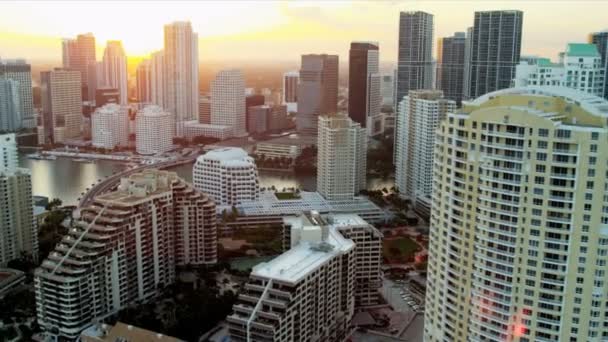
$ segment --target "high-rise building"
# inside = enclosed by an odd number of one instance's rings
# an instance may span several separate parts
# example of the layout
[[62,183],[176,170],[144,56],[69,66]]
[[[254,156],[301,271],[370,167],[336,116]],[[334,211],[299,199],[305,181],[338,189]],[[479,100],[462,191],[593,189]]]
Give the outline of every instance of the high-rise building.
[[270,112],[269,112],[266,120],[267,124],[267,129],[272,132],[280,132],[284,130],[292,128],[292,123],[287,114],[287,105],[276,105],[270,107]]
[[425,214],[430,212],[433,178],[433,153],[435,141],[435,132],[440,123],[445,117],[447,113],[453,112],[456,108],[456,101],[445,99],[441,90],[411,90],[408,95],[401,101],[397,114],[395,136],[396,167],[395,174],[395,185],[401,197],[409,199],[415,204],[417,210]]
[[233,127],[234,134],[237,136],[242,136],[247,134],[246,125],[245,83],[243,75],[240,70],[232,69],[219,71],[216,75],[215,79],[211,82],[211,124],[216,125],[220,125]]
[[138,112],[135,119],[136,133],[136,149],[137,153],[147,155],[157,154],[169,151],[173,148],[173,128],[174,126],[173,117],[170,113],[155,105],[148,105]]
[[89,88],[89,65],[96,62],[96,54],[95,37],[90,33],[77,35],[76,39],[63,39],[62,54],[63,67],[66,68],[78,71],[81,77],[82,91],[82,99],[91,100],[94,98],[96,85]]
[[118,190],[97,196],[91,205],[79,209],[73,226],[35,272],[36,307],[38,323],[46,331],[66,339],[75,339],[82,330],[94,324],[96,320],[103,318],[137,301],[146,301],[156,296],[158,292],[174,282],[176,266],[209,264],[217,262],[217,238],[215,204],[206,196],[181,179],[173,172],[153,170],[147,170],[122,179]]
[[470,41],[468,57],[464,94],[464,98],[471,99],[493,91],[510,87],[515,74],[515,68],[520,58],[523,17],[523,12],[515,10],[507,10],[503,11],[481,11],[475,12],[474,25],[466,39]]
[[143,59],[139,64],[136,71],[136,79],[137,101],[140,103],[151,103],[152,101],[151,91],[152,87],[151,80],[151,61],[148,59]]
[[267,105],[261,105],[259,106],[252,106],[247,109],[248,115],[247,119],[248,121],[248,132],[251,134],[261,134],[265,133],[268,129],[268,120],[270,117],[271,107]]
[[36,116],[33,105],[32,85],[31,66],[21,59],[15,60],[0,60],[0,79],[9,79],[18,82],[20,117],[21,122],[17,123],[19,127],[31,128],[36,127]]
[[283,74],[282,87],[282,99],[281,104],[286,105],[288,112],[297,112],[298,93],[299,79],[299,71],[290,71]]
[[424,332],[425,341],[563,341],[600,340],[608,331],[603,322],[608,295],[605,291],[608,237],[604,222],[608,222],[606,194],[607,187],[608,129],[608,101],[566,87],[534,87],[503,89],[483,96],[465,104],[462,110],[448,114],[437,131],[434,165],[433,207],[430,222],[430,237]]
[[399,23],[398,62],[396,85],[396,99],[395,108],[402,99],[407,95],[410,90],[427,89],[432,89],[433,73],[433,65],[432,52],[433,46],[434,18],[433,14],[418,11],[414,12],[401,12]]
[[19,82],[10,79],[4,78],[0,76],[0,130],[6,132],[13,132],[22,127],[22,116],[19,86]]
[[193,185],[199,190],[207,194],[220,206],[232,206],[247,202],[256,201],[259,197],[260,192],[257,167],[254,160],[242,148],[220,148],[208,152],[198,157],[193,167]]
[[395,90],[394,84],[395,86],[394,72],[386,73],[382,74],[381,83],[381,88],[382,106],[386,106],[391,108],[394,104]]
[[380,256],[382,233],[356,215],[332,215],[326,218],[313,211],[300,216],[284,218],[285,241],[290,249],[274,259],[254,267],[237,303],[233,307],[233,312],[227,319],[231,340],[239,342],[270,340],[280,342],[301,340],[337,342],[346,340],[350,333],[350,324],[357,306],[369,303],[377,304],[378,288],[381,284]]
[[366,189],[366,167],[367,137],[365,129],[351,119],[345,114],[337,114],[333,116],[322,116],[318,118],[317,190],[326,200],[350,200],[361,190]]
[[296,118],[297,130],[304,133],[317,134],[317,117],[324,115],[332,115],[337,113],[338,89],[339,57],[336,55],[320,55],[310,54],[301,56],[300,82],[298,88],[298,112]]
[[5,266],[9,261],[20,258],[23,252],[37,261],[38,253],[38,239],[36,225],[33,213],[33,203],[32,196],[31,175],[29,169],[17,168],[17,148],[14,134],[0,135],[0,150],[3,154],[0,158],[0,238],[0,267]]
[[118,89],[105,87],[100,87],[96,90],[95,97],[96,107],[102,107],[109,103],[120,104],[120,93]]
[[99,148],[112,149],[118,146],[126,147],[129,143],[129,108],[126,106],[121,106],[117,104],[106,104],[105,106],[97,108],[91,115],[92,129],[92,145]]
[[602,63],[604,66],[604,77],[605,75],[604,93],[603,97],[608,100],[608,30],[598,32],[592,33],[589,38],[589,43],[595,44],[602,59]]
[[43,124],[45,135],[45,142],[61,143],[68,139],[76,138],[80,136],[82,123],[81,72],[74,70],[61,69],[57,68],[53,70],[41,72],[41,95],[43,114]]
[[602,97],[604,93],[605,76],[605,68],[602,63],[602,59],[595,45],[591,44],[569,43],[567,47],[566,51],[560,54],[560,60],[557,64],[552,62],[547,58],[528,58],[517,65],[513,84],[515,87],[536,86],[558,86],[571,88]]
[[[90,103],[96,100],[97,93],[97,89],[105,87],[103,80],[104,80],[104,65],[103,61],[97,62],[93,61],[88,64],[88,77],[87,94],[88,98],[86,100]],[[99,106],[96,102],[95,106]]]
[[199,94],[198,63],[198,37],[197,33],[193,32],[190,22],[174,22],[164,26],[164,50],[165,102],[163,107],[174,115],[176,127],[176,135],[180,137],[183,136],[183,126],[186,121],[196,120],[198,116],[198,98]]
[[349,76],[348,99],[348,113],[351,119],[359,124],[366,129],[369,136],[374,136],[382,132],[381,97],[380,89],[381,85],[381,76],[379,72],[379,50],[377,42],[352,42],[350,46],[349,55]]
[[250,95],[247,95],[245,99],[246,115],[246,117],[247,131],[250,132],[250,108],[256,106],[261,106],[265,105],[265,99],[264,95],[259,95],[254,94]]
[[166,92],[164,58],[164,53],[163,50],[152,53],[150,61],[151,65],[150,67],[151,103],[159,106],[165,109],[166,101]]
[[199,99],[199,123],[206,124],[210,124],[211,122],[211,100],[209,96],[200,96]]
[[120,93],[120,105],[126,105],[128,101],[127,76],[127,65],[126,56],[121,41],[108,41],[103,56],[103,85],[109,87],[117,89]]
[[463,97],[464,74],[465,66],[465,47],[466,37],[464,32],[456,32],[452,37],[445,37],[438,40],[437,57],[437,65],[436,88],[443,91],[444,97],[455,101],[460,104]]

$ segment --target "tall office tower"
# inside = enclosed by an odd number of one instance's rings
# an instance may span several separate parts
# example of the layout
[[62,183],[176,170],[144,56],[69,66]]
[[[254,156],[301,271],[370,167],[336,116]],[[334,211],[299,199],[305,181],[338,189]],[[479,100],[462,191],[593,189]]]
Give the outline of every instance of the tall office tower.
[[17,148],[14,134],[0,135],[0,150],[2,154],[0,158],[0,238],[0,267],[6,266],[9,261],[19,258],[23,252],[37,260],[38,254],[38,248],[37,231],[33,211],[31,176],[29,169],[18,168],[17,153]]
[[410,199],[415,205],[417,210],[428,215],[431,205],[431,200],[433,180],[433,153],[435,141],[435,132],[441,122],[447,114],[453,112],[456,108],[456,101],[445,99],[441,90],[417,90],[410,91],[408,96],[404,97],[399,106],[395,134],[396,165],[395,176],[395,186],[400,192],[400,197]]
[[43,112],[43,123],[45,134],[45,141],[49,142],[60,143],[68,139],[80,137],[82,121],[81,73],[75,70],[57,69],[41,72],[41,97]]
[[548,58],[527,58],[516,66],[516,71],[513,83],[514,87],[524,87],[529,85],[550,86],[560,86],[574,89],[601,97],[604,95],[605,73],[605,68],[602,63],[602,59],[595,45],[591,44],[570,43],[567,46],[566,52],[560,53],[560,59],[559,63],[552,63]]
[[282,91],[282,99],[281,104],[286,105],[288,112],[297,112],[298,93],[299,79],[299,71],[290,71],[283,74]]
[[156,105],[148,105],[138,112],[135,119],[136,133],[136,150],[138,154],[151,155],[166,152],[173,148],[173,139],[174,117],[167,111]]
[[236,136],[243,136],[247,134],[246,125],[245,81],[243,75],[240,70],[231,69],[219,71],[216,75],[215,79],[211,82],[211,124],[218,125],[228,126],[232,127]]
[[608,233],[603,222],[608,222],[607,181],[605,175],[608,168],[607,123],[608,101],[564,87],[537,87],[501,89],[467,103],[461,111],[448,114],[437,132],[434,167],[433,208],[430,223],[430,238],[424,331],[425,341],[573,341],[600,340],[608,331],[603,324],[608,296],[605,290],[608,241]]
[[445,98],[456,101],[459,106],[463,97],[464,73],[465,67],[465,48],[466,38],[464,32],[457,32],[451,37],[445,37],[438,40],[437,59],[437,65],[436,88],[442,90]]
[[467,78],[465,82],[467,86],[464,90],[464,98],[471,99],[493,91],[510,87],[515,74],[515,67],[519,63],[521,46],[523,15],[523,11],[511,10],[504,11],[485,11],[475,12],[474,25],[471,30],[470,41]]
[[97,108],[91,115],[92,127],[92,145],[99,148],[112,149],[118,146],[127,147],[129,144],[129,108],[126,106],[121,106],[117,104],[106,104],[105,106]]
[[[366,302],[368,290],[372,288],[377,295],[377,285],[381,283],[379,259],[370,255],[379,252],[382,234],[356,215],[334,215],[326,218],[313,211],[298,217],[283,218],[285,230],[290,249],[272,260],[254,267],[231,315],[227,317],[230,340],[239,342],[272,340],[278,342],[297,341],[321,341],[334,342],[347,340],[350,333],[350,324],[355,312],[355,307]],[[360,244],[359,234],[372,237],[367,245]]]
[[137,97],[137,101],[141,103],[151,103],[152,101],[151,91],[152,87],[151,82],[151,61],[148,59],[143,59],[139,64],[136,71],[136,83]]
[[432,89],[433,73],[433,60],[432,56],[434,23],[434,16],[428,13],[418,11],[414,12],[400,12],[398,51],[398,60],[396,97],[395,108],[403,98],[410,90],[427,89]]
[[19,107],[21,111],[21,122],[17,124],[20,127],[31,128],[36,127],[36,116],[33,105],[32,85],[31,66],[21,59],[15,60],[0,60],[0,79],[5,78],[18,82],[19,100],[20,102]]
[[164,26],[164,38],[165,94],[165,101],[164,108],[173,114],[175,118],[176,130],[177,136],[182,137],[184,122],[194,120],[198,117],[199,76],[198,69],[198,37],[197,33],[193,32],[190,22],[175,22]]
[[325,54],[319,55],[310,54],[301,56],[300,82],[298,88],[298,112],[296,117],[297,131],[310,134],[317,134],[317,117],[324,115],[332,115],[337,113],[338,89],[339,57],[336,55],[327,55]]
[[151,92],[151,103],[159,106],[165,109],[166,99],[166,92],[164,58],[164,52],[161,50],[151,54],[150,78]]
[[210,124],[211,122],[211,101],[210,97],[206,96],[200,96],[199,99],[199,123],[206,124]]
[[7,132],[14,132],[21,128],[22,124],[22,119],[21,102],[19,90],[19,82],[10,79],[4,78],[0,76],[0,130]]
[[80,72],[82,88],[82,98],[88,100],[92,100],[95,94],[94,91],[95,86],[89,86],[89,65],[96,62],[96,56],[95,37],[90,33],[77,35],[76,39],[63,39],[63,67]]
[[253,106],[248,108],[247,127],[249,134],[261,134],[265,133],[268,129],[269,124],[268,120],[271,115],[271,107],[267,105],[262,105],[258,106]]
[[244,202],[256,201],[259,197],[260,192],[257,167],[252,157],[248,156],[247,152],[240,148],[220,148],[208,152],[198,157],[193,167],[193,183],[195,188],[207,194],[220,206],[232,206],[240,204]]
[[174,282],[176,265],[197,264],[208,264],[217,262],[217,238],[214,203],[204,194],[194,189],[173,172],[153,170],[147,170],[122,179],[118,190],[97,196],[92,204],[79,210],[74,226],[35,272],[36,307],[38,323],[45,331],[57,334],[60,338],[73,339],[84,329],[99,320],[137,301],[146,301],[156,296],[158,292]]
[[323,116],[318,118],[317,190],[326,200],[349,200],[361,190],[366,189],[366,164],[367,142],[366,130],[357,123],[353,121],[345,114],[338,114],[334,116]]
[[392,107],[394,104],[394,94],[395,90],[394,83],[395,82],[394,77],[394,73],[393,72],[382,74],[381,83],[381,88],[382,106],[387,106]]
[[602,63],[604,66],[605,83],[604,86],[604,93],[603,97],[608,100],[608,30],[604,30],[606,31],[596,32],[591,34],[589,38],[589,43],[592,43],[596,45],[599,53],[602,59]]
[[[104,87],[103,80],[103,62],[90,62],[88,66],[88,90],[87,92],[88,96],[87,101],[92,102],[96,100],[97,93],[97,89]],[[100,106],[99,105],[95,103],[96,106]]]
[[103,85],[113,88],[118,89],[120,93],[120,104],[125,106],[128,102],[127,75],[127,61],[121,41],[108,41],[104,51],[103,62]]
[[261,106],[265,105],[265,99],[264,95],[257,95],[253,94],[251,95],[247,95],[245,99],[246,115],[246,127],[248,132],[252,131],[251,130],[250,125],[251,120],[250,119],[251,114],[250,109],[251,108],[255,106]]
[[381,76],[379,72],[379,50],[377,42],[352,42],[350,46],[349,55],[349,76],[348,99],[348,112],[351,119],[366,128],[368,136],[374,136],[382,132],[381,99],[380,87],[381,83]]

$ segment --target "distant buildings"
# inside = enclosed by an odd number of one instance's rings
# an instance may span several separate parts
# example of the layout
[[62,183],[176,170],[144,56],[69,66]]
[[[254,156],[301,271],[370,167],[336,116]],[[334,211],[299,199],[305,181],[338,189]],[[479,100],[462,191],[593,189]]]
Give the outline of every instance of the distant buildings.
[[590,34],[589,43],[592,43],[596,45],[599,53],[602,59],[602,63],[605,69],[604,74],[605,80],[604,78],[605,83],[604,88],[604,93],[603,97],[608,100],[608,30],[597,32]]
[[144,59],[138,64],[136,72],[136,87],[137,101],[140,103],[152,103],[152,78],[151,71],[152,73],[151,59]]
[[433,154],[435,142],[435,132],[441,121],[445,118],[447,113],[455,111],[457,106],[455,101],[444,98],[441,90],[413,90],[400,102],[397,117],[397,123],[395,133],[395,185],[401,197],[409,199],[415,204],[417,210],[427,215],[430,213],[433,178]]
[[159,106],[164,108],[166,104],[167,99],[166,88],[165,80],[166,80],[164,64],[165,59],[163,50],[157,51],[151,54],[150,64],[151,63],[150,69],[151,103]]
[[117,104],[108,104],[97,109],[91,114],[92,128],[92,145],[99,148],[104,148],[110,150],[118,146],[127,147],[129,142],[129,108],[126,106],[121,106]]
[[101,107],[107,104],[120,104],[120,93],[117,88],[100,87],[95,90],[95,101],[96,107]]
[[350,118],[366,129],[368,136],[375,136],[383,131],[383,122],[381,112],[381,76],[379,72],[379,48],[377,42],[352,42],[350,46],[349,55],[349,76],[348,99],[348,113]]
[[228,126],[232,127],[235,135],[240,136],[247,135],[246,124],[245,83],[243,75],[239,70],[233,69],[219,71],[215,78],[211,83],[211,124],[216,125]]
[[199,123],[206,124],[210,124],[211,122],[211,101],[210,97],[199,96]]
[[20,258],[23,252],[37,261],[38,255],[38,239],[37,228],[33,212],[31,176],[29,169],[18,168],[17,148],[14,134],[5,134],[0,136],[0,171],[0,223],[0,267],[4,267],[9,261]]
[[515,10],[507,10],[503,11],[481,11],[475,12],[474,25],[467,36],[467,44],[465,73],[464,98],[469,99],[476,98],[490,92],[501,89],[509,88],[515,75],[515,67],[519,63],[521,46],[523,17],[523,12]]
[[164,26],[164,99],[162,107],[173,115],[176,128],[176,134],[179,138],[183,136],[183,126],[186,121],[196,120],[198,116],[198,98],[199,94],[198,77],[198,37],[197,33],[193,32],[190,22],[174,22]]
[[296,117],[296,125],[299,132],[310,134],[317,134],[318,117],[324,115],[331,115],[337,113],[339,59],[337,55],[320,55],[310,54],[301,56],[300,82],[298,89],[298,113]]
[[[14,88],[15,84],[8,86],[7,80],[11,80],[17,82],[18,92],[18,101],[19,115],[7,115],[8,128],[12,126],[11,122],[14,122],[16,129],[23,127],[28,128],[32,128],[36,127],[36,115],[33,106],[32,83],[31,66],[21,59],[16,60],[0,60],[0,82],[4,81],[5,87],[5,91],[11,93],[5,96],[14,96],[14,91],[6,89]],[[0,95],[0,98],[5,97]]]
[[283,74],[282,87],[282,100],[281,104],[286,105],[288,112],[297,112],[298,93],[299,81],[299,71],[290,71]]
[[41,97],[42,101],[44,134],[45,142],[62,143],[67,139],[71,139],[79,137],[81,133],[82,118],[81,75],[79,71],[63,69],[53,69],[55,70],[41,72]]
[[146,155],[159,154],[171,150],[173,147],[172,142],[173,134],[172,134],[174,126],[173,117],[170,113],[155,105],[150,105],[145,107],[136,114],[136,149],[137,153]]
[[250,108],[254,107],[255,106],[261,106],[265,105],[265,97],[266,96],[262,95],[250,94],[252,95],[246,95],[245,99],[246,117],[246,123],[247,131],[250,132],[250,123],[252,122],[250,119]]
[[396,96],[395,111],[397,105],[410,90],[427,89],[431,89],[433,80],[433,61],[432,57],[434,25],[433,20],[433,15],[425,12],[417,11],[415,12],[401,12],[399,23],[398,60],[398,64],[396,86]]
[[210,151],[203,155],[198,157],[196,162],[193,167],[193,184],[199,190],[207,194],[220,206],[224,205],[233,206],[244,202],[255,201],[259,198],[260,193],[257,168],[253,158],[248,156],[247,152],[239,148],[222,148]]
[[96,64],[96,51],[95,38],[92,33],[87,33],[85,34],[80,34],[74,39],[64,39],[62,46],[62,56],[63,68],[74,70],[80,73],[82,95],[82,99],[88,100],[92,100],[95,95],[94,90],[97,85],[92,82],[100,83],[91,72],[90,66]]
[[382,106],[386,106],[392,108],[394,104],[395,90],[395,79],[396,71],[394,72],[382,74],[381,79],[381,88]]
[[102,84],[105,86],[117,89],[120,94],[120,104],[125,106],[128,102],[127,75],[127,61],[121,41],[108,41],[104,53],[102,65],[103,65],[103,80]]
[[365,129],[344,114],[339,114],[334,116],[321,116],[318,120],[317,191],[328,200],[350,200],[361,190],[366,188],[366,167],[367,137]]
[[350,323],[358,305],[377,304],[378,290],[381,286],[381,258],[382,234],[356,215],[331,215],[325,218],[314,211],[298,217],[288,217],[284,219],[284,242],[288,250],[272,260],[254,267],[237,303],[233,307],[234,313],[227,318],[229,331],[233,341],[271,340],[276,341],[314,340],[325,341],[346,341],[351,329]]
[[267,131],[268,125],[267,121],[270,115],[271,107],[266,105],[262,105],[260,106],[252,106],[247,109],[248,113],[248,132],[251,134],[263,134]]
[[447,99],[454,100],[459,105],[463,99],[464,90],[463,92],[465,64],[465,47],[466,37],[464,32],[456,32],[452,37],[445,37],[438,40],[437,55],[437,65],[436,88],[443,91],[444,97]]
[[12,80],[13,79],[0,78],[0,130],[4,132],[13,132],[21,128],[22,124],[22,120],[21,101],[19,89],[19,82]]
[[214,138],[220,140],[225,140],[234,137],[233,127],[229,126],[220,125],[204,124],[197,121],[189,121],[184,123],[184,137],[190,140],[194,139],[192,138],[203,136],[203,137]]
[[605,72],[605,67],[602,63],[602,59],[595,44],[581,44],[569,43],[567,47],[566,51],[560,54],[560,61],[556,64],[545,58],[536,58],[530,59],[517,65],[515,76],[513,83],[515,87],[536,86],[557,86],[571,88],[598,96],[603,97],[605,81],[606,77]]
[[217,262],[217,238],[215,204],[204,194],[196,190],[172,172],[153,170],[148,170],[122,179],[117,190],[96,197],[93,204],[80,209],[74,226],[35,272],[36,309],[38,322],[45,331],[55,333],[63,338],[74,339],[86,328],[93,325],[95,321],[136,302],[145,301],[155,297],[158,292],[174,282],[176,266],[211,264]]

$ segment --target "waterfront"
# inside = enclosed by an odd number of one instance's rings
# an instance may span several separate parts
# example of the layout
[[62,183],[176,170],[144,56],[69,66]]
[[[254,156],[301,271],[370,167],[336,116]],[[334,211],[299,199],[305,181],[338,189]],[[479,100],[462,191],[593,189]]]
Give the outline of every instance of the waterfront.
[[[31,170],[32,176],[32,194],[53,198],[59,198],[67,205],[75,205],[79,197],[94,183],[114,173],[122,171],[128,167],[128,163],[99,160],[95,163],[84,163],[61,157],[54,160],[33,160],[26,157],[27,153],[21,152],[19,156],[20,166]],[[274,186],[279,189],[295,187],[303,190],[316,191],[316,180],[314,175],[296,175],[290,172],[282,172],[260,171],[260,186],[268,188]],[[384,187],[390,188],[393,184],[392,179],[370,178],[368,182],[368,189],[380,189]],[[192,182],[192,164],[180,166],[172,169],[187,181]]]

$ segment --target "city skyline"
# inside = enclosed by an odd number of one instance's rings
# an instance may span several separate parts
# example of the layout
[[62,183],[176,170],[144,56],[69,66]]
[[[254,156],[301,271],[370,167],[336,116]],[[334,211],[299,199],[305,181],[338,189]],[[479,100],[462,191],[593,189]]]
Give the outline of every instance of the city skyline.
[[[102,6],[101,2],[78,3],[70,2],[47,3],[35,2],[8,2],[3,4],[4,9],[0,14],[0,58],[24,58],[36,62],[61,62],[61,39],[87,32],[95,34],[97,55],[101,56],[107,40],[121,40],[128,56],[132,58],[146,57],[163,47],[163,25],[174,20],[190,20],[194,31],[199,32],[199,61],[276,61],[279,55],[281,61],[297,60],[300,54],[319,52],[337,54],[345,61],[348,56],[349,42],[356,40],[376,40],[383,48],[381,63],[397,61],[397,31],[400,11],[423,11],[433,14],[435,19],[434,45],[438,38],[450,36],[455,32],[463,32],[472,25],[474,11],[508,9],[525,11],[526,15],[523,28],[522,55],[556,56],[567,42],[585,42],[589,33],[607,29],[601,13],[608,13],[608,3],[592,2],[579,2],[574,9],[567,3],[551,3],[551,11],[547,11],[547,2],[496,1],[480,3],[474,2],[427,1],[423,2],[397,1],[375,3],[367,1],[357,2],[340,1],[326,2],[315,1],[297,2],[278,1],[256,2],[180,2],[170,7],[160,1],[146,4],[146,20],[140,20],[133,26],[134,14],[141,9],[142,2],[116,3],[112,6]],[[559,24],[584,13],[586,19],[575,26]],[[95,16],[67,16],[73,13],[96,13]],[[113,25],[106,25],[111,16]],[[249,51],[246,56],[238,51]]]

